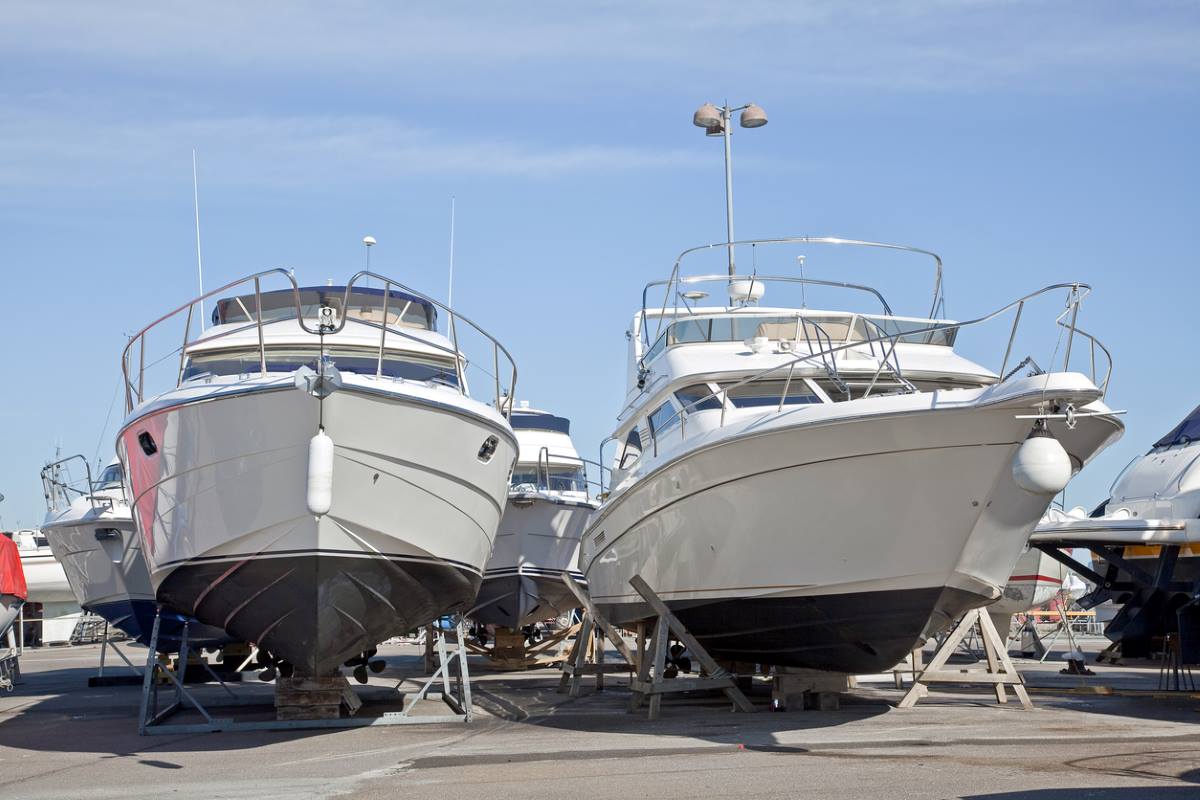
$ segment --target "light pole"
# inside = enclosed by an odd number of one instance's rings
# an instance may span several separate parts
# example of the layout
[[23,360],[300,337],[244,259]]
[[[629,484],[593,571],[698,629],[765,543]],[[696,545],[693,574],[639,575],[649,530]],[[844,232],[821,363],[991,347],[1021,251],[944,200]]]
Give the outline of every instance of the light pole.
[[728,258],[728,269],[730,277],[736,274],[733,243],[734,239],[731,150],[732,116],[734,112],[740,111],[740,125],[744,128],[756,128],[764,126],[768,121],[764,110],[752,102],[735,108],[725,105],[718,107],[710,103],[705,103],[694,113],[693,124],[704,129],[709,136],[722,136],[724,141]]

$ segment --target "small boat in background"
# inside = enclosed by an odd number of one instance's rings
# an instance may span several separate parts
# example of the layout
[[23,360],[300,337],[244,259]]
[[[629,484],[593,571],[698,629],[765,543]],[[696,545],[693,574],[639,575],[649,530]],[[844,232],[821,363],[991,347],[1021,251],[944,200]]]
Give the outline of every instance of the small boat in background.
[[69,643],[82,614],[62,567],[57,560],[43,533],[36,529],[21,529],[11,533],[11,537],[19,552],[28,589],[28,595],[23,614],[26,635],[23,640],[28,645]]
[[528,407],[527,403],[513,412],[510,419],[520,447],[517,465],[511,477],[508,501],[474,607],[468,614],[475,622],[516,629],[572,611],[579,603],[561,580],[566,573],[583,583],[583,575],[578,566],[580,540],[591,512],[600,504],[590,496],[587,464],[599,465],[579,457],[570,437],[570,420]]
[[[132,521],[121,464],[113,459],[93,482],[89,464],[81,454],[50,463],[40,472],[48,509],[41,531],[60,566],[79,606],[105,619],[109,624],[144,645],[149,645],[155,616],[158,609],[138,533]],[[198,647],[214,646],[229,640],[223,631],[180,616],[167,608],[162,615],[157,648],[161,652],[176,652],[184,621],[188,622],[188,642]],[[83,475],[73,480],[68,470],[73,466]]]

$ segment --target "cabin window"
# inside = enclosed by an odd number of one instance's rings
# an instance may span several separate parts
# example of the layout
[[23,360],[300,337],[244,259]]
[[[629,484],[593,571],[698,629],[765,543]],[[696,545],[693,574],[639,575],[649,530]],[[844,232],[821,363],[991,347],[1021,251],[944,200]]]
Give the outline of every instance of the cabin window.
[[727,390],[726,394],[735,408],[779,407],[782,397],[783,405],[816,404],[822,402],[815,392],[802,379],[794,379],[789,383],[785,380],[756,380]]
[[[420,381],[429,381],[454,386],[458,386],[458,377],[452,362],[406,354],[402,358],[398,354],[385,352],[382,364],[382,376]],[[184,381],[203,376],[238,376],[255,374],[260,371],[259,350],[249,350],[195,355],[187,360],[183,375]],[[290,351],[268,350],[266,356],[267,372],[292,372],[304,365],[315,370],[317,366],[317,353],[313,351]],[[379,364],[377,355],[333,350],[330,355],[339,371],[364,375],[375,375]]]
[[675,395],[685,412],[720,409],[722,404],[720,400],[714,396],[712,388],[707,384],[698,384],[675,391]]
[[548,473],[544,464],[541,469],[535,464],[518,464],[510,481],[511,486],[516,489],[535,490],[539,489],[562,492],[586,492],[586,477],[583,465],[549,465]]
[[118,463],[107,466],[101,473],[95,483],[94,490],[118,489],[123,487],[123,474],[121,465]]
[[680,422],[679,414],[669,401],[663,404],[650,414],[649,421],[652,434],[656,439],[662,433]]
[[[330,287],[299,290],[299,298],[301,313],[305,319],[316,319],[322,305],[335,308],[339,316],[378,323],[383,321],[384,293],[382,289],[355,288],[350,293],[349,300],[344,309],[345,287]],[[253,322],[257,316],[257,306],[261,302],[263,322],[270,322],[296,318],[296,297],[291,289],[261,293],[257,301],[254,294],[245,295],[219,300],[213,314],[213,324],[242,323]],[[388,296],[387,325],[434,330],[437,315],[431,303],[393,289]]]
[[[950,328],[945,325],[926,320],[900,320],[889,318],[866,317],[873,324],[867,325],[869,336],[877,338],[881,336],[898,336],[899,343],[953,346],[958,328]],[[934,330],[918,333],[909,332],[936,326]]]
[[640,456],[642,451],[641,438],[638,430],[635,426],[626,437],[620,458],[618,462],[618,469],[624,470],[629,468],[637,461]]

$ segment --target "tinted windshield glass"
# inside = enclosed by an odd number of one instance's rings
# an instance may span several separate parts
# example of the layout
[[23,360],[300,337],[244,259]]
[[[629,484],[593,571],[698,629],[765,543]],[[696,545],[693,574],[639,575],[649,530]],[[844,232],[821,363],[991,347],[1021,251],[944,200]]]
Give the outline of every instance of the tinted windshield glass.
[[[379,323],[383,322],[384,291],[379,289],[355,288],[350,294],[348,307],[344,309],[345,288],[333,286],[321,288],[306,288],[299,291],[302,316],[307,319],[316,319],[321,305],[336,308],[340,318],[344,314],[350,318]],[[387,325],[433,330],[436,317],[433,307],[427,301],[392,291],[387,298]],[[256,319],[256,298],[253,294],[219,300],[213,315],[213,324],[248,322]],[[296,318],[294,293],[290,290],[261,293],[263,322],[268,322]]]
[[118,463],[107,466],[101,473],[96,482],[96,489],[105,489],[122,488],[123,475],[121,465]]
[[[187,361],[182,380],[209,375],[220,376],[238,376],[255,374],[260,371],[259,354],[257,350],[194,356]],[[382,376],[421,381],[432,381],[453,386],[458,386],[458,378],[452,363],[417,358],[411,355],[401,358],[385,353],[382,365]],[[317,352],[282,352],[267,350],[267,372],[292,372],[302,366],[316,370]],[[379,366],[378,357],[334,351],[330,354],[338,371],[367,375],[375,375]]]
[[727,393],[732,404],[738,408],[779,406],[782,398],[783,405],[821,403],[820,399],[802,380],[793,380],[789,383],[785,380],[757,380],[728,390]]
[[514,471],[510,483],[513,488],[531,490],[546,489],[554,491],[586,492],[586,480],[583,466],[550,466],[548,472],[545,468],[539,469],[536,465],[520,464]]
[[1186,418],[1167,434],[1158,440],[1153,446],[1155,448],[1188,443],[1200,440],[1200,407],[1196,407]]

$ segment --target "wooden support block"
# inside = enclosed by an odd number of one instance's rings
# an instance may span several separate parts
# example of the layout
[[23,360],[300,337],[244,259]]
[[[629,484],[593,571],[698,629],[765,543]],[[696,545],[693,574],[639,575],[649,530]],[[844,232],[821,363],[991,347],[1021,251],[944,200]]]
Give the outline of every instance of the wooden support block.
[[[276,718],[280,720],[319,719],[334,719],[339,718],[345,692],[353,693],[343,675],[318,677],[278,677],[275,687]],[[362,703],[353,695],[352,707],[355,712]]]

